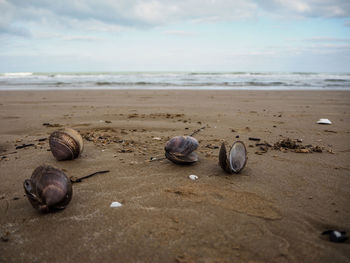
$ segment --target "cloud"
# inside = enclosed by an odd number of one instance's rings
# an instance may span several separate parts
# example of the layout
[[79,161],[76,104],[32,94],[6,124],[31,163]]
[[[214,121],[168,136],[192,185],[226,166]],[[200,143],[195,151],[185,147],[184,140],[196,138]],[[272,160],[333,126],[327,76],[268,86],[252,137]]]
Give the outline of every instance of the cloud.
[[62,36],[61,39],[67,41],[96,41],[101,40],[101,38],[93,36],[79,35],[69,35],[67,36]]
[[214,23],[220,21],[232,21],[246,19],[253,19],[262,14],[275,15],[286,17],[350,17],[350,0],[224,0],[120,0],[116,1],[108,0],[82,0],[78,1],[64,0],[59,1],[39,0],[0,0],[0,9],[2,13],[0,19],[0,33],[12,34],[22,36],[29,36],[32,31],[44,26],[53,29],[75,30],[83,33],[88,31],[109,32],[119,32],[131,28],[147,28],[172,24],[179,22],[206,23]]
[[288,16],[311,17],[350,17],[350,1],[346,0],[256,0],[260,7],[264,9],[268,12],[276,14],[283,16],[287,15]]
[[250,1],[242,0],[231,1],[227,0],[179,0],[175,1],[171,0],[152,0],[148,1],[142,0],[121,0],[117,1],[103,0],[98,1],[90,0],[73,1],[67,0],[62,0],[58,2],[43,0],[14,0],[10,1],[4,0],[0,0],[0,9],[3,13],[0,19],[1,28],[9,30],[16,24],[20,24],[25,29],[28,25],[47,26],[51,26],[53,29],[63,27],[69,29],[82,31],[89,30],[121,30],[124,28],[146,28],[165,25],[178,22],[195,21],[200,21],[204,22],[215,18],[215,20],[232,20],[253,17],[256,10],[256,5]]
[[318,36],[314,37],[304,39],[307,41],[316,42],[349,42],[350,44],[350,38],[343,38],[327,37]]
[[166,35],[171,35],[178,36],[189,37],[196,36],[196,34],[195,33],[179,30],[169,30],[161,32]]

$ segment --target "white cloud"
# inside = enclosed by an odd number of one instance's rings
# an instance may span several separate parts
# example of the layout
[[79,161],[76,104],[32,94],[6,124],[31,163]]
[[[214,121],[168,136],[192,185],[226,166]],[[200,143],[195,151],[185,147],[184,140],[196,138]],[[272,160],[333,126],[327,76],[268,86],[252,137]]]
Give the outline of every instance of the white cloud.
[[179,30],[169,30],[161,32],[166,35],[170,35],[179,36],[189,37],[196,36],[197,34],[190,32]]
[[302,17],[346,17],[350,16],[350,1],[346,0],[256,0],[261,3],[261,7],[267,7],[271,9],[271,11],[275,10],[276,11],[282,12],[283,15],[298,15]]
[[67,36],[62,36],[61,39],[67,41],[96,41],[101,40],[101,38],[93,36],[79,35],[69,35]]
[[304,39],[307,41],[318,42],[350,42],[350,38],[342,38],[328,37],[320,36],[317,36],[313,37]]
[[[102,31],[120,31],[126,28],[143,28],[166,25],[178,22],[185,22],[204,23],[222,21],[231,21],[241,19],[249,19],[256,18],[264,9],[264,13],[286,17],[350,17],[350,0],[226,0],[129,0],[121,0],[117,1],[107,0],[82,0],[78,1],[64,0],[59,1],[37,0],[0,0],[1,15],[0,20],[0,33],[23,35],[29,35],[31,29],[29,25],[36,24],[38,27],[42,25],[50,26],[54,30],[62,27],[82,32],[91,30]],[[350,25],[348,20],[345,25]]]
[[144,28],[165,25],[177,22],[196,21],[206,22],[209,20],[232,20],[253,17],[256,11],[256,5],[250,0],[238,0],[234,1],[226,0],[219,0],[215,1],[209,0],[176,0],[178,1],[166,0],[161,1],[153,0],[149,1],[141,0],[123,0],[117,1],[103,0],[99,1],[87,0],[78,1],[62,0],[58,2],[42,0],[26,0],[28,1],[14,0],[11,1],[1,0],[0,5],[2,12],[0,19],[0,31],[12,31],[15,33],[14,27],[17,23],[24,31],[29,24],[44,25],[50,25],[53,29],[61,27],[82,31],[86,30],[109,31],[122,30],[122,28]]

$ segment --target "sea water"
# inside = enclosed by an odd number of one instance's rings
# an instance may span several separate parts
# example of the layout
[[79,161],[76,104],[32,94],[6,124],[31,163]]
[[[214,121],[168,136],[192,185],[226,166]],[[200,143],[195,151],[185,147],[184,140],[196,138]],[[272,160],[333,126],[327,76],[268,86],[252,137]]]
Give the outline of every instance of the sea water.
[[97,90],[104,89],[179,89],[202,90],[350,90],[350,73],[316,73],[294,72],[289,73],[249,72],[127,72],[59,73],[39,73],[23,72],[21,73],[0,73],[0,90],[74,90],[93,89]]

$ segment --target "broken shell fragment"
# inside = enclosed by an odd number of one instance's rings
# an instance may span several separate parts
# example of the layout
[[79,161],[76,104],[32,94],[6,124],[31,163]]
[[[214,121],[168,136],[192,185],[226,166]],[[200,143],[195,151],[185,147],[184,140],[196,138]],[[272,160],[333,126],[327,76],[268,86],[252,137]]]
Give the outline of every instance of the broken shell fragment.
[[190,136],[176,136],[168,141],[165,146],[165,154],[166,158],[176,164],[190,164],[194,163],[198,161],[198,155],[194,152],[198,147],[199,143],[198,142],[194,137]]
[[246,148],[243,142],[241,141],[235,141],[231,147],[228,156],[226,150],[225,143],[222,143],[219,154],[219,164],[223,170],[230,174],[234,173],[238,173],[245,167],[247,160],[247,153]]
[[56,131],[51,134],[49,140],[50,147],[51,151],[54,156],[58,161],[65,160],[71,160],[76,158],[80,155],[83,150],[83,140],[80,134],[76,130],[69,128],[64,128],[66,129]]
[[72,197],[72,186],[70,181],[67,177],[64,172],[56,168],[47,165],[43,165],[36,168],[32,174],[31,178],[25,180],[23,185],[26,194],[32,206],[42,212],[47,212],[65,208],[69,203]]

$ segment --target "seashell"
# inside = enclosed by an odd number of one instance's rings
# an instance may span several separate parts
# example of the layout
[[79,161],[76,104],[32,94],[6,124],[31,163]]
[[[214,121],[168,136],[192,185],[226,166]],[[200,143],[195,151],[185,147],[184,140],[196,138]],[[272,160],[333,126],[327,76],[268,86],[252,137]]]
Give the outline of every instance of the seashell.
[[36,168],[32,174],[31,178],[24,181],[24,189],[27,196],[32,206],[42,212],[47,212],[59,209],[64,209],[69,203],[72,197],[72,186],[70,181],[67,177],[64,172],[58,169],[51,166],[44,165]]
[[56,131],[51,134],[49,138],[49,142],[51,151],[54,156],[58,161],[65,160],[69,160],[77,158],[83,150],[83,140],[80,134],[76,130],[69,128],[64,128],[66,129]]
[[319,119],[317,122],[317,124],[320,124],[329,125],[333,123],[328,119]]
[[176,164],[190,164],[194,163],[198,161],[198,155],[194,152],[198,147],[199,143],[198,142],[194,137],[190,136],[176,136],[168,141],[165,146],[165,157]]
[[229,155],[227,155],[225,144],[226,143],[222,143],[219,154],[219,164],[223,170],[227,172],[228,173],[238,173],[245,167],[247,160],[247,153],[246,148],[243,142],[241,141],[238,141],[234,142],[230,149]]
[[323,232],[322,235],[329,235],[329,239],[331,242],[342,243],[348,240],[348,238],[346,234],[347,233],[343,231],[331,230],[327,230]]

